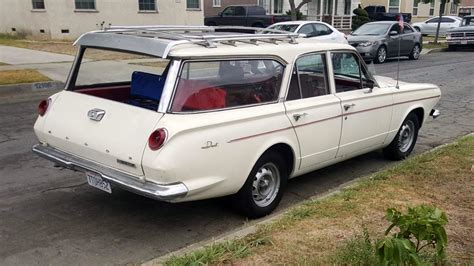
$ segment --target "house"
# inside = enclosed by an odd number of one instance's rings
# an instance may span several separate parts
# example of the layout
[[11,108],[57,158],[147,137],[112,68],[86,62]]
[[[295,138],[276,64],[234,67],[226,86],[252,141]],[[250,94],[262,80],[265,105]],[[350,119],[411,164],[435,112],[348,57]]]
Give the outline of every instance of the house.
[[85,32],[102,28],[109,25],[203,25],[203,17],[202,0],[85,0],[0,0],[1,7],[0,12],[0,33],[13,33],[21,35],[29,35],[42,38],[63,39],[74,39]]
[[[203,0],[204,16],[216,16],[220,12],[222,12],[224,8],[230,5],[259,5],[265,8],[268,14],[277,15],[287,14],[285,13],[290,10],[289,0]],[[307,4],[300,9],[303,15],[307,15]],[[295,0],[295,4],[298,5],[302,0]]]
[[[412,13],[412,22],[417,22],[426,20],[430,17],[439,15],[440,0],[436,0],[433,2],[425,4],[420,0],[362,0],[361,4],[363,8],[370,5],[382,5],[386,7],[387,12],[396,13]],[[458,15],[458,11],[459,7],[451,0],[445,7],[444,15]],[[469,1],[474,2],[474,0]]]
[[459,6],[459,9],[458,14],[461,16],[470,15],[474,15],[474,0],[462,0]]
[[340,30],[350,30],[352,25],[352,18],[353,14],[352,11],[357,8],[360,3],[359,0],[314,0],[307,4],[308,6],[308,15],[307,20],[313,20],[322,21],[332,25],[336,28]]

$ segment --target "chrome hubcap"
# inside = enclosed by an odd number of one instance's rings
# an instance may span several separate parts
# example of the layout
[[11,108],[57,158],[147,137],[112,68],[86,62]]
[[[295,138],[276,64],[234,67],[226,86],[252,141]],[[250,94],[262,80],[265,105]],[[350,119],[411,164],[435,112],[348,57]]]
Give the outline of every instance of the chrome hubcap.
[[265,207],[269,205],[273,202],[277,195],[279,190],[280,184],[280,174],[278,169],[275,164],[271,163],[266,163],[258,170],[253,179],[252,188],[252,193],[253,199],[256,205],[260,207]]
[[400,151],[403,152],[407,152],[410,148],[414,140],[415,132],[415,127],[413,122],[411,121],[406,121],[402,126],[400,130],[398,141],[398,146]]
[[381,62],[385,61],[386,56],[386,52],[384,48],[380,48],[382,49],[379,49],[378,58],[380,63]]

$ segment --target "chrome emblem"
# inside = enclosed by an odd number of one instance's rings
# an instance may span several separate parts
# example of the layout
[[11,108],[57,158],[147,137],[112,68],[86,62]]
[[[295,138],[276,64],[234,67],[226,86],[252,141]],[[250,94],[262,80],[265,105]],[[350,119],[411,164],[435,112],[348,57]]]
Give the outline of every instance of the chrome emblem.
[[97,121],[101,121],[101,120],[104,116],[106,111],[96,108],[93,109],[88,111],[87,116],[92,120]]

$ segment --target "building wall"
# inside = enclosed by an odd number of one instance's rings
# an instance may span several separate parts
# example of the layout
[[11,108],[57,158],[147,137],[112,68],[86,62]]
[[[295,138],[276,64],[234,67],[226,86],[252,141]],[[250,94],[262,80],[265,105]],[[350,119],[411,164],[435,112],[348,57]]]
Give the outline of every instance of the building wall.
[[[0,32],[7,33],[13,33],[12,28],[16,28],[16,33],[34,36],[34,37],[60,39],[74,39],[88,31],[97,30],[102,22],[106,25],[146,25],[203,25],[203,19],[202,0],[200,6],[200,10],[186,10],[186,0],[156,0],[157,11],[153,12],[140,12],[138,6],[138,0],[96,0],[96,10],[90,11],[79,11],[75,10],[74,0],[45,0],[45,10],[32,10],[32,4],[31,0],[0,0]],[[62,30],[68,30],[70,33],[61,33]],[[39,32],[44,29],[44,33]]]

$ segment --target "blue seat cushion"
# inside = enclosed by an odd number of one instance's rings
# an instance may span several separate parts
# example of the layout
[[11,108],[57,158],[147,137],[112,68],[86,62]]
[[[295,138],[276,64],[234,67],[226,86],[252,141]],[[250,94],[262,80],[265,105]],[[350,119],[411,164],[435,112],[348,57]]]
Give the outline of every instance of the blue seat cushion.
[[163,90],[165,80],[162,76],[154,74],[136,71],[132,73],[130,96],[135,97],[146,99],[159,101]]

